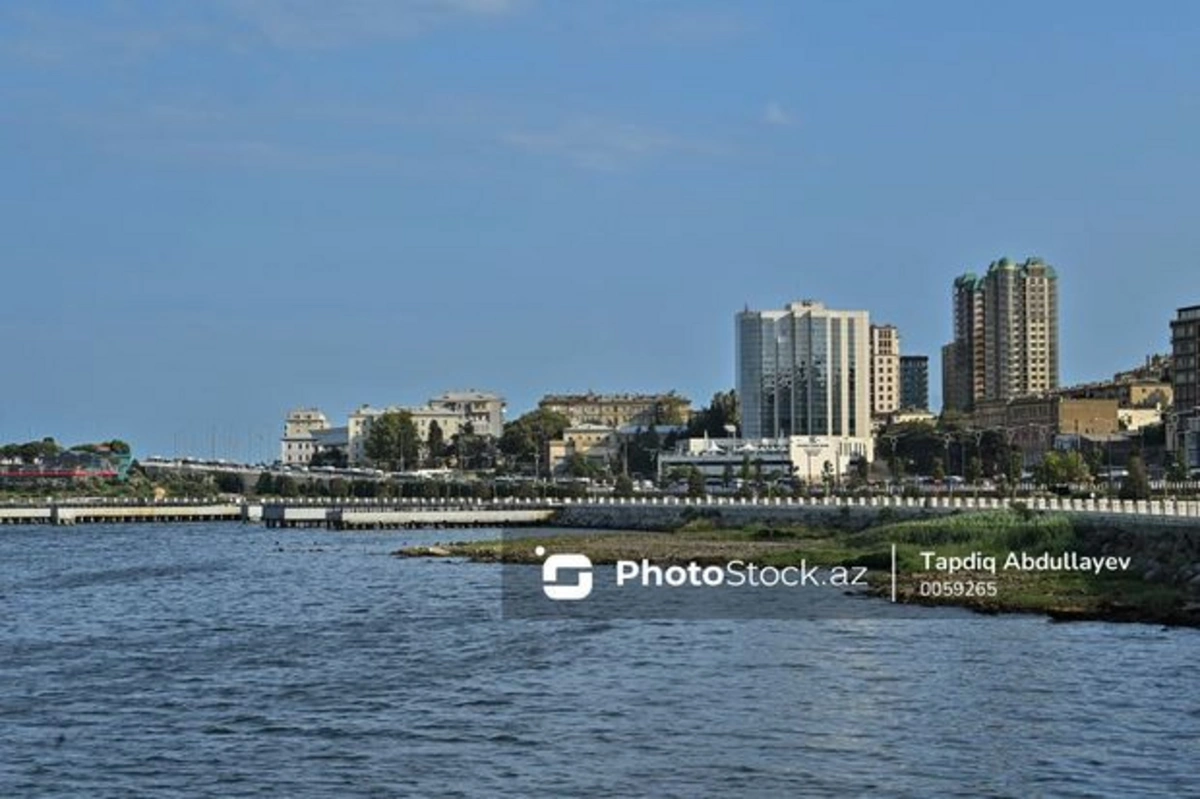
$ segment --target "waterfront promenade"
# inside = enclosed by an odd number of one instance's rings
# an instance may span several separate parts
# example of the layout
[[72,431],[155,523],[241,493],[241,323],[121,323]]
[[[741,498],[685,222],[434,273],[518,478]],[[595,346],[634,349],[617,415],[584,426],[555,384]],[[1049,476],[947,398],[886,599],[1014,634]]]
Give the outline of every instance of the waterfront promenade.
[[110,523],[214,521],[260,522],[271,528],[318,527],[349,530],[419,527],[467,527],[567,523],[574,526],[607,518],[634,521],[640,516],[662,518],[664,513],[686,517],[720,516],[735,519],[746,514],[769,516],[772,520],[802,522],[815,516],[886,515],[909,517],[1020,507],[1033,511],[1194,524],[1200,527],[1200,501],[1167,499],[1137,500],[1043,497],[1010,499],[1001,497],[946,496],[921,497],[865,496],[849,497],[747,499],[728,497],[599,497],[552,499],[522,498],[482,499],[328,499],[250,500],[246,499],[142,501],[106,500],[0,504],[0,524],[42,524],[62,526],[89,523]]

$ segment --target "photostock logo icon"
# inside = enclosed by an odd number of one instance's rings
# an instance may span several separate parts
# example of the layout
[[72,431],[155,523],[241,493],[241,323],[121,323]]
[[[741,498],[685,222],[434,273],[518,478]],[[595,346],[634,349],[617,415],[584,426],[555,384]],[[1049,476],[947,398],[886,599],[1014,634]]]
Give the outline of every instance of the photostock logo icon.
[[[543,563],[542,571],[543,591],[548,598],[559,601],[568,601],[581,600],[590,595],[593,586],[592,561],[584,554],[556,554],[548,556]],[[575,572],[576,582],[559,582],[559,572]],[[545,547],[539,546],[534,550],[537,557],[544,557]]]

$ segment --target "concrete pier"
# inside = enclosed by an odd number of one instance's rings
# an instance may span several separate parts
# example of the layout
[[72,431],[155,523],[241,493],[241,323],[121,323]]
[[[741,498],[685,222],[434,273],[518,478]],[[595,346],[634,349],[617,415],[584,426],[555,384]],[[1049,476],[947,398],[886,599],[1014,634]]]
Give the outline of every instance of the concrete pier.
[[0,505],[0,525],[46,524],[60,526],[94,523],[183,522],[254,521],[261,517],[261,506],[235,502],[160,502],[150,503],[116,502],[75,503],[65,502],[44,504]]

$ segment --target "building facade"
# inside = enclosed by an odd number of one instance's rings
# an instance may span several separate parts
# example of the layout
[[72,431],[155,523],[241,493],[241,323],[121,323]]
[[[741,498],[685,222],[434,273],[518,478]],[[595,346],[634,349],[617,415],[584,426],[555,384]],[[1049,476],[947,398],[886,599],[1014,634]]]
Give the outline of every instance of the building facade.
[[722,477],[728,466],[734,475],[739,475],[744,464],[761,471],[765,477],[793,477],[811,485],[828,479],[839,480],[849,473],[856,459],[871,459],[873,452],[868,439],[821,436],[792,436],[752,440],[733,438],[718,439],[692,438],[678,444],[674,452],[663,452],[658,459],[659,479],[676,469],[696,468],[707,478]]
[[865,311],[843,311],[828,309],[814,300],[791,304],[783,311],[743,311],[736,316],[736,358],[737,390],[742,406],[743,437],[749,439],[784,438],[797,435],[871,438],[869,370],[869,314]]
[[475,434],[498,438],[502,434],[506,404],[504,398],[496,394],[478,391],[448,392],[430,400],[424,405],[415,407],[391,406],[382,409],[363,404],[349,415],[345,434],[347,458],[351,466],[367,464],[366,441],[373,421],[386,413],[405,412],[410,414],[419,440],[425,443],[434,424],[439,427],[445,442],[468,429]]
[[953,288],[954,341],[943,351],[943,386],[944,406],[949,409],[966,411],[982,400],[1005,400],[1047,392],[1057,388],[1059,376],[1058,285],[1056,270],[1039,259],[1031,258],[1020,264],[1005,258],[991,264],[983,277],[968,273],[956,279]]
[[1063,437],[1077,441],[1084,437],[1094,438],[1116,436],[1121,430],[1118,402],[1114,399],[1077,399],[1055,395],[1021,397],[1009,400],[986,400],[979,402],[971,416],[971,426],[979,430],[998,430],[1004,433],[1009,441],[1023,452],[1027,464],[1037,463],[1047,451],[1053,448],[1056,440]]
[[447,438],[459,432],[469,423],[474,434],[499,438],[503,433],[504,417],[506,406],[504,398],[496,394],[471,390],[473,391],[447,392],[430,400],[425,408],[413,410],[427,410],[444,417],[454,429],[452,433],[443,428]]
[[877,417],[886,416],[901,408],[900,347],[900,337],[895,325],[870,325],[870,398],[872,414]]
[[317,451],[317,444],[314,438],[315,433],[329,429],[330,425],[326,416],[317,408],[303,408],[290,411],[285,418],[283,436],[281,440],[281,451],[280,462],[284,465],[307,465]]
[[549,468],[552,473],[561,473],[571,457],[579,455],[595,465],[602,468],[611,464],[620,454],[621,440],[617,431],[612,428],[595,424],[585,424],[565,428],[561,438],[547,442],[547,456]]
[[955,279],[952,288],[953,341],[943,348],[943,403],[946,409],[969,411],[977,400],[984,399],[984,304],[983,281],[971,272]]
[[675,451],[660,454],[657,463],[659,481],[673,472],[697,469],[710,484],[716,481],[723,481],[728,474],[734,480],[740,480],[743,470],[753,474],[760,473],[766,479],[784,477],[790,477],[793,473],[793,462],[788,442],[771,440],[752,442],[734,438],[720,439],[704,439],[687,439],[679,443]]
[[921,410],[929,409],[929,356],[917,355],[906,356],[902,355],[899,360],[900,384],[900,402],[900,409]]
[[657,394],[599,394],[595,393],[546,395],[539,401],[539,409],[558,413],[566,417],[571,426],[599,425],[611,428],[639,427],[677,425],[686,423],[691,412],[691,400],[672,392]]
[[1172,348],[1171,361],[1171,373],[1174,405],[1168,432],[1168,442],[1173,452],[1182,449],[1185,463],[1191,468],[1200,468],[1200,365],[1200,304],[1178,309],[1176,318],[1170,322]]

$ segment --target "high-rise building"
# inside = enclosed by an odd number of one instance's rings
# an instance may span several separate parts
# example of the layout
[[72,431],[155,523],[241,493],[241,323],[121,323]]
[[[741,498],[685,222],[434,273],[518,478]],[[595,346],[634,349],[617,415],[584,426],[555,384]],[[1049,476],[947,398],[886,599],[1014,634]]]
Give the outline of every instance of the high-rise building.
[[1003,400],[1044,393],[1058,387],[1058,330],[1057,276],[1053,268],[1034,257],[1020,264],[1004,258],[991,264],[983,277],[968,273],[954,280],[953,292],[954,341],[943,349],[943,402],[947,409],[970,410],[980,400]]
[[870,391],[871,411],[874,416],[886,416],[900,409],[900,337],[895,325],[870,325]]
[[853,437],[869,441],[871,433],[869,376],[870,338],[868,312],[831,310],[814,301],[793,302],[781,311],[743,311],[736,316],[737,389],[742,409],[743,438],[750,439],[780,438],[794,436]]
[[1185,461],[1190,468],[1200,467],[1200,360],[1200,304],[1178,309],[1176,318],[1170,322],[1172,347],[1171,370],[1174,408],[1171,417],[1171,428],[1168,440],[1173,450],[1183,448]]
[[952,293],[954,341],[943,350],[943,403],[946,408],[957,410],[969,410],[976,401],[984,398],[984,322],[983,281],[971,272],[954,280]]
[[922,355],[915,355],[905,356],[901,355],[899,361],[900,385],[900,408],[905,409],[929,409],[929,357]]

